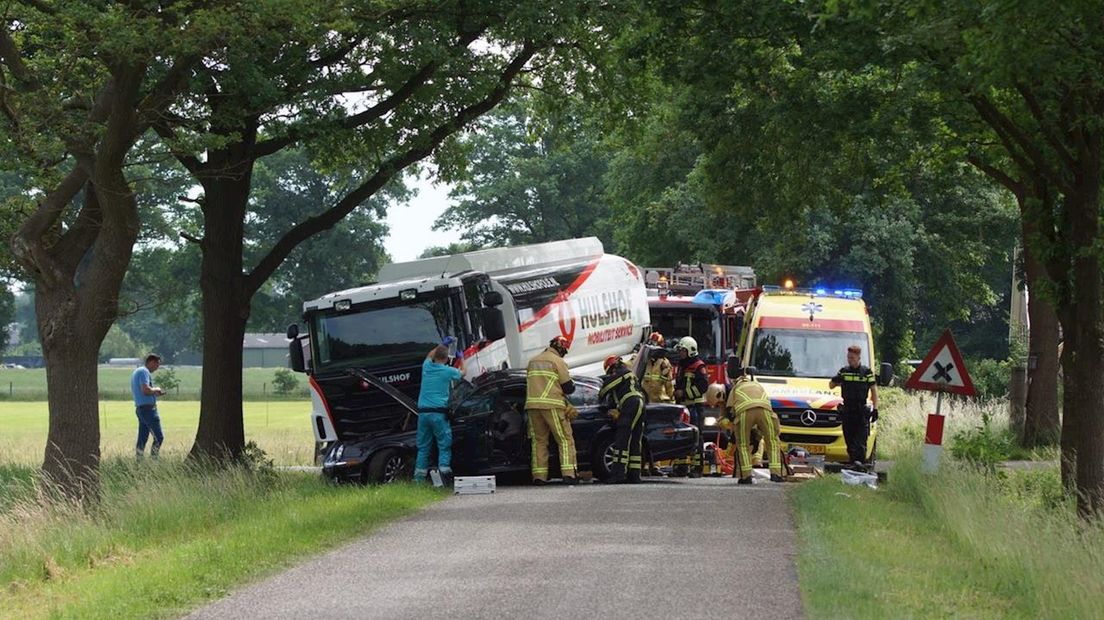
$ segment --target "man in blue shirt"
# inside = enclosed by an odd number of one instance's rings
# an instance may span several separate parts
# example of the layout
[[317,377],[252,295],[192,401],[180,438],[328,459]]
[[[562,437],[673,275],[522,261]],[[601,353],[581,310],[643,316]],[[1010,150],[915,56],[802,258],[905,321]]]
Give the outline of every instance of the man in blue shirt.
[[448,415],[448,401],[453,382],[462,379],[464,370],[463,355],[459,352],[455,355],[460,362],[459,370],[448,365],[449,355],[449,345],[456,341],[452,336],[445,338],[444,343],[430,351],[423,363],[421,382],[418,404],[418,419],[416,441],[418,451],[415,464],[414,482],[425,482],[428,473],[430,452],[435,441],[438,449],[438,469],[445,480],[451,479],[451,455],[452,433]]
[[137,368],[133,373],[131,379],[131,387],[136,409],[136,413],[138,420],[138,431],[136,449],[136,456],[139,460],[143,457],[146,443],[151,432],[154,438],[151,450],[151,457],[157,459],[164,438],[156,405],[156,398],[164,394],[164,390],[152,385],[152,374],[160,367],[161,357],[151,352],[146,358],[144,366]]

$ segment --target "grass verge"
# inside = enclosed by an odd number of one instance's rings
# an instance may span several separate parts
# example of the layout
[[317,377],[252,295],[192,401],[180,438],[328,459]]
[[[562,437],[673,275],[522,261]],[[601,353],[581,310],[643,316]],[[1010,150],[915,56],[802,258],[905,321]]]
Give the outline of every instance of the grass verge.
[[1057,472],[1051,470],[990,473],[949,461],[936,478],[922,475],[915,454],[907,456],[891,470],[889,482],[877,491],[843,486],[835,476],[794,487],[792,497],[801,550],[798,563],[802,595],[809,618],[916,618],[939,617],[985,618],[1098,618],[1104,603],[1100,577],[1104,572],[1104,528],[1080,523],[1062,491]]
[[420,509],[442,496],[430,488],[399,485],[380,487],[333,486],[313,475],[242,470],[212,472],[184,463],[164,462],[139,465],[120,460],[104,465],[102,502],[89,515],[71,506],[37,502],[29,470],[8,466],[0,472],[0,618],[145,618],[170,617],[227,594],[235,586],[273,572],[306,555],[320,553],[345,540],[370,531],[388,521]]

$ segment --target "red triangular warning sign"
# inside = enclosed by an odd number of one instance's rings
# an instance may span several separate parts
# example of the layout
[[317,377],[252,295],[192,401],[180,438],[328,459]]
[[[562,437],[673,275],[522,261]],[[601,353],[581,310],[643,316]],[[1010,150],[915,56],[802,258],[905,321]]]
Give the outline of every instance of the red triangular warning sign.
[[905,384],[908,389],[948,392],[971,396],[976,394],[973,384],[950,330],[946,330]]

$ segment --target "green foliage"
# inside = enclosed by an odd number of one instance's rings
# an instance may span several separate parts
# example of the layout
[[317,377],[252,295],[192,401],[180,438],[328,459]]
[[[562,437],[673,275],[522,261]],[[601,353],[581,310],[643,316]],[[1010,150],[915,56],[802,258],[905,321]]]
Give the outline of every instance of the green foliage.
[[99,359],[101,363],[113,358],[144,358],[148,348],[136,342],[116,324],[111,327],[101,345]]
[[467,154],[468,167],[450,196],[457,201],[435,223],[434,228],[460,230],[462,239],[475,246],[504,246],[597,235],[609,242],[608,206],[604,198],[605,184],[604,180],[609,154],[592,122],[579,114],[584,110],[558,110],[551,116],[537,117],[539,104],[529,97],[521,97],[480,120],[478,131],[472,131],[459,140]]
[[288,395],[293,393],[297,388],[299,384],[298,378],[291,370],[284,368],[280,368],[275,371],[272,383],[275,393],[281,395]]
[[455,242],[445,246],[432,246],[423,251],[418,258],[427,258],[453,255],[478,250],[479,247],[466,242]]
[[957,432],[952,438],[950,449],[951,453],[954,457],[990,471],[995,471],[998,465],[1011,457],[1015,443],[1014,439],[1008,429],[996,428],[987,412],[983,412],[981,426]]
[[1009,395],[1012,369],[1010,360],[997,360],[987,358],[968,363],[969,372],[977,393],[977,398],[982,401],[994,399],[1006,399]]
[[181,382],[176,373],[175,369],[168,367],[160,367],[156,374],[155,384],[163,389],[170,394],[178,391],[181,385]]

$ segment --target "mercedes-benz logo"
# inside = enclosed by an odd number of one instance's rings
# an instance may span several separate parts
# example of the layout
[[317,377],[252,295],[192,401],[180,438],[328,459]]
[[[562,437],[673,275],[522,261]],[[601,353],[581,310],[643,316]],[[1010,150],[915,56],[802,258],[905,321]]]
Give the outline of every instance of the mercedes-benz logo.
[[808,409],[802,413],[800,418],[802,423],[806,426],[812,426],[816,423],[817,419],[817,414],[814,410]]

